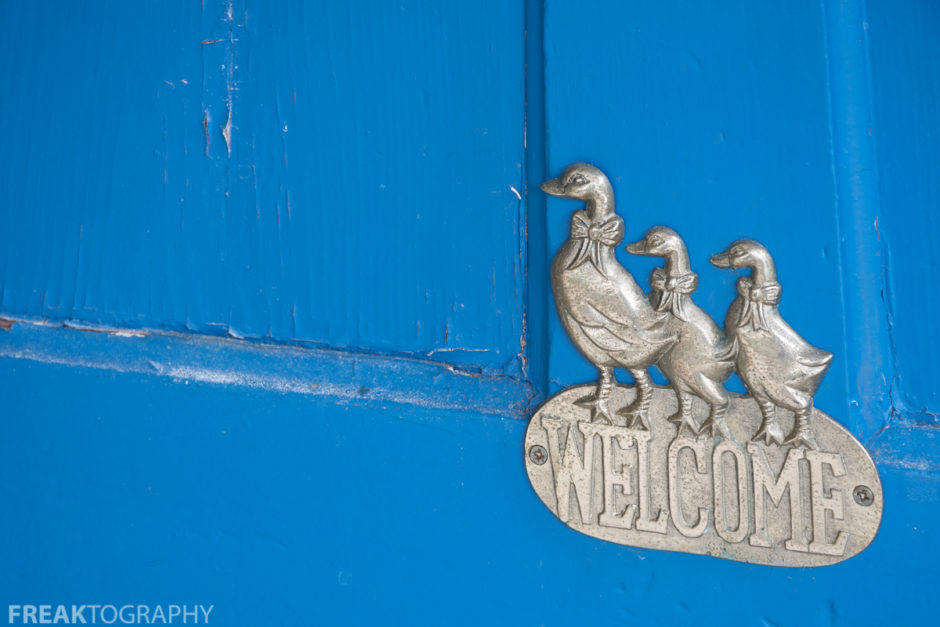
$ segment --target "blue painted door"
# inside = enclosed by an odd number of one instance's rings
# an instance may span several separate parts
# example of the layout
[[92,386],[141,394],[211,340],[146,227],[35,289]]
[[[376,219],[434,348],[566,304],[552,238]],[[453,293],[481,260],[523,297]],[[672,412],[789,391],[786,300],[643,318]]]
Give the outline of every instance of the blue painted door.
[[[0,84],[0,359],[5,403],[0,428],[0,489],[6,505],[0,542],[0,610],[29,605],[213,606],[208,622],[222,625],[393,624],[912,624],[932,622],[931,567],[940,553],[936,518],[940,465],[936,448],[940,331],[936,322],[940,181],[940,73],[936,66],[940,10],[930,2],[617,2],[613,0],[332,2],[25,2],[2,6],[4,79]],[[547,261],[566,236],[572,205],[542,196],[537,184],[579,159],[609,172],[630,242],[656,223],[673,227],[686,238],[700,282],[696,301],[719,320],[734,293],[733,278],[708,267],[706,258],[740,236],[761,240],[774,252],[784,290],[781,311],[813,343],[837,354],[816,402],[870,447],[885,483],[882,531],[868,550],[845,563],[820,569],[783,569],[617,546],[576,534],[552,517],[528,486],[521,457],[527,416],[550,393],[597,376],[566,338],[551,304]],[[618,250],[622,262],[643,282],[653,264]]]

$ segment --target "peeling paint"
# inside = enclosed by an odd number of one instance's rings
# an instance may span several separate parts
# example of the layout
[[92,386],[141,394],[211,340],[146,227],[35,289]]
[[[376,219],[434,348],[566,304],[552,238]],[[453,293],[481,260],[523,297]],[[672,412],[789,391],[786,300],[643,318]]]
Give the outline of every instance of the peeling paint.
[[[496,1],[407,11],[387,3],[359,13],[339,3],[311,11],[299,0],[272,3],[214,0],[203,4],[144,4],[118,13],[84,2],[74,17],[85,33],[55,22],[22,43],[24,59],[40,60],[28,50],[73,50],[43,68],[42,81],[71,104],[63,109],[57,97],[29,102],[20,96],[3,99],[12,119],[44,119],[43,129],[70,128],[68,133],[43,132],[33,125],[12,126],[7,153],[31,155],[29,159],[10,159],[6,172],[8,205],[26,207],[4,237],[2,315],[212,335],[238,334],[251,342],[326,347],[446,362],[462,370],[518,375],[517,350],[525,280],[521,270],[522,163],[521,9],[491,19],[504,6]],[[173,29],[136,29],[129,16],[138,10]],[[432,59],[414,64],[414,52],[436,46],[447,68]],[[81,57],[98,42],[121,54]],[[48,171],[60,171],[63,158],[73,165],[67,179],[48,179]],[[413,185],[413,174],[431,166],[435,174]],[[109,23],[108,36],[97,41],[88,32]],[[100,78],[122,89],[89,89]],[[402,91],[401,72],[409,75],[409,88]],[[322,25],[322,37],[307,36]],[[475,350],[436,350],[470,346]]]
[[362,398],[365,389],[369,399],[445,410],[453,409],[512,418],[528,418],[529,402],[535,396],[527,383],[506,375],[467,371],[448,364],[427,360],[285,346],[260,345],[237,339],[202,337],[175,333],[91,327],[74,323],[64,326],[54,326],[47,322],[17,320],[17,324],[0,336],[0,356],[90,368],[157,375],[181,381],[245,387],[334,398],[343,401]]
[[221,132],[226,144],[227,151],[229,156],[231,156],[231,136],[232,128],[231,109],[230,109],[228,118],[225,125],[221,127]]
[[205,136],[205,154],[208,158],[210,155],[210,140],[208,127],[209,121],[209,115],[208,110],[204,110],[204,116],[202,121],[202,125],[204,130]]

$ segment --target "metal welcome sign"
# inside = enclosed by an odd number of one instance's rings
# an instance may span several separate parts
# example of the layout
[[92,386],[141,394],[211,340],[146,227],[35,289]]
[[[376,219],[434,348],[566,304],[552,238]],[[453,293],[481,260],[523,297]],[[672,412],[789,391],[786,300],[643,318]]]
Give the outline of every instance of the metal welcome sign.
[[[663,258],[663,267],[654,270],[648,297],[613,253],[624,237],[624,221],[615,213],[612,187],[603,172],[589,164],[575,163],[541,187],[550,195],[584,201],[586,206],[573,214],[570,237],[556,255],[550,274],[559,317],[573,343],[599,369],[599,383],[571,386],[544,403],[531,418],[525,437],[525,462],[529,478],[540,499],[566,525],[587,535],[626,545],[710,555],[745,562],[783,566],[818,566],[836,563],[861,552],[874,538],[882,517],[883,494],[877,470],[867,451],[844,427],[814,407],[813,398],[833,355],[810,345],[785,322],[777,308],[782,293],[770,252],[754,240],[738,240],[710,259],[717,268],[750,269],[750,275],[740,278],[722,329],[691,300],[698,282],[681,237],[666,226],[650,228],[644,239],[626,246],[630,253]],[[749,394],[730,394],[723,385],[737,371]],[[669,378],[669,388],[654,386],[647,371],[654,364]],[[634,377],[635,386],[616,384],[613,369],[624,368]]]

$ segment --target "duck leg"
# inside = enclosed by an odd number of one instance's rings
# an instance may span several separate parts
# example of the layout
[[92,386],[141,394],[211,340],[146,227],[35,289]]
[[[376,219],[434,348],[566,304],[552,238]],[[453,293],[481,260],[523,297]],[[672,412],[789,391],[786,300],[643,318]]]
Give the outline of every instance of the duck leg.
[[652,398],[653,384],[651,379],[645,369],[628,369],[635,380],[636,397],[632,403],[618,412],[626,418],[626,427],[645,430],[649,429],[647,418]]
[[784,443],[796,447],[804,447],[814,449],[818,448],[810,423],[810,419],[813,409],[812,404],[807,408],[795,411],[795,419],[793,429],[787,437]]
[[699,427],[698,433],[710,432],[712,437],[722,437],[726,439],[733,439],[724,417],[730,404],[729,400],[725,398],[723,403],[710,403],[710,412],[708,416]]
[[783,431],[777,418],[775,405],[768,400],[764,399],[756,399],[759,405],[763,417],[763,421],[758,430],[752,438],[752,441],[762,441],[766,444],[783,444]]
[[693,435],[697,434],[699,430],[692,416],[692,394],[675,388],[678,401],[678,407],[676,413],[669,417],[667,420],[677,425],[677,435],[680,436],[686,433]]
[[611,391],[613,387],[614,375],[613,367],[599,367],[599,378],[597,391],[594,395],[590,395],[577,400],[575,404],[580,406],[589,408],[591,411],[591,422],[595,422],[603,424],[611,424],[613,423],[608,404]]
[[713,438],[719,436],[729,439],[733,439],[724,418],[725,414],[730,406],[730,400],[726,391],[720,382],[700,374],[696,381],[696,385],[692,389],[697,395],[708,403],[710,410],[708,416],[696,430],[696,434],[709,433]]

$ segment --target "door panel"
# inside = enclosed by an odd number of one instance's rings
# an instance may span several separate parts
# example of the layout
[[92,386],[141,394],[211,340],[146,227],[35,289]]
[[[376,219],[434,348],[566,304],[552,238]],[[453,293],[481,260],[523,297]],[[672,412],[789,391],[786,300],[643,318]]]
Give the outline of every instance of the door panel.
[[761,567],[704,557],[615,546],[572,532],[546,510],[527,483],[520,459],[525,421],[399,405],[340,405],[295,394],[171,381],[160,377],[0,358],[0,377],[18,384],[6,393],[5,420],[0,423],[0,493],[10,506],[0,541],[0,603],[214,603],[211,625],[412,624],[578,624],[829,625],[929,624],[933,611],[928,574],[940,549],[940,527],[934,514],[939,486],[936,475],[887,465],[880,468],[888,503],[879,538],[859,556],[829,568],[803,569]]
[[0,182],[9,217],[1,236],[2,310],[12,316],[210,334],[407,355],[503,372],[520,369],[524,251],[521,237],[523,174],[523,9],[501,3],[338,3],[210,1],[129,5],[125,2],[10,4],[3,8],[5,31],[0,54],[19,65],[1,88],[0,136],[4,146]]
[[[8,506],[0,539],[0,604],[212,604],[214,625],[397,624],[682,624],[837,625],[933,623],[931,571],[939,553],[935,314],[937,149],[936,10],[918,2],[646,3],[601,0],[493,2],[236,2],[6,4],[0,48],[10,62],[0,89],[0,208],[0,372],[5,402],[0,427],[0,493]],[[745,235],[767,243],[778,263],[785,317],[805,338],[837,355],[817,397],[818,405],[861,438],[877,461],[887,502],[879,535],[861,555],[825,569],[785,569],[613,545],[572,532],[544,507],[526,480],[522,446],[527,417],[549,392],[597,377],[558,325],[547,277],[550,256],[567,236],[573,203],[543,197],[536,185],[576,159],[592,161],[610,174],[630,242],[656,223],[674,227],[687,241],[700,282],[695,301],[720,322],[734,293],[734,276],[710,267],[707,256]],[[644,287],[654,262],[621,252],[617,255]]]
[[936,36],[936,27],[940,20],[940,4],[920,2],[893,3],[873,1],[868,3],[866,16],[871,40],[870,51],[873,104],[873,125],[877,150],[878,194],[883,212],[878,224],[879,239],[888,272],[888,281],[885,299],[891,322],[891,347],[896,363],[895,378],[892,382],[892,400],[906,416],[916,421],[936,425],[940,394],[937,384],[938,347],[940,343],[940,325],[932,312],[938,307],[935,286],[940,285],[940,270],[936,261],[936,243],[940,238],[940,125],[937,114],[940,98],[940,76],[932,60],[940,56],[940,43]]
[[[549,170],[555,174],[571,161],[590,160],[610,175],[619,211],[626,223],[625,243],[639,240],[652,225],[671,226],[685,239],[700,283],[694,299],[720,323],[734,296],[736,275],[711,267],[707,258],[742,236],[763,242],[775,257],[783,290],[782,313],[812,344],[830,349],[837,356],[817,397],[820,408],[846,402],[838,218],[834,197],[827,92],[826,52],[820,5],[794,3],[747,9],[734,3],[676,3],[558,2],[545,4],[545,72]],[[592,379],[597,374],[580,358],[555,317],[552,321],[550,374],[556,387]],[[567,238],[573,202],[548,200],[549,250],[554,251]],[[644,287],[657,260],[630,255],[618,249],[618,257]]]

